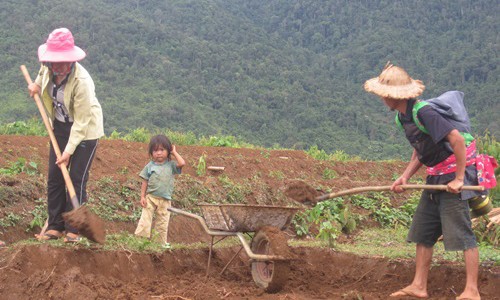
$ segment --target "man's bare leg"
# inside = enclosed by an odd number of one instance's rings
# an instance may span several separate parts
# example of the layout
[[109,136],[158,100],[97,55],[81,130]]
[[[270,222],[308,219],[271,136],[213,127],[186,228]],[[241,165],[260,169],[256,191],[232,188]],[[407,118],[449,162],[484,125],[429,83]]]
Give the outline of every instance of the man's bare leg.
[[422,244],[416,244],[416,267],[414,279],[410,285],[398,291],[391,294],[390,297],[394,297],[409,296],[419,298],[428,298],[427,287],[427,280],[433,253],[433,247],[427,247]]
[[479,252],[477,247],[470,249],[464,251],[464,256],[466,272],[466,284],[465,288],[463,292],[457,299],[472,299],[477,300],[481,299],[478,288],[478,282],[479,260]]

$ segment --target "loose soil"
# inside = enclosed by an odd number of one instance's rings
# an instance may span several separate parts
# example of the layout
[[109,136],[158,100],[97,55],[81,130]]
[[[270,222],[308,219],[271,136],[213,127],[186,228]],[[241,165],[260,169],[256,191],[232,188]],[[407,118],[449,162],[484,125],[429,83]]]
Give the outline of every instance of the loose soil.
[[[102,245],[94,244],[89,248],[78,244],[68,247],[56,247],[48,243],[17,243],[32,238],[41,228],[30,228],[29,224],[33,219],[32,213],[41,200],[46,199],[46,176],[49,147],[47,137],[0,136],[0,168],[8,168],[21,157],[37,164],[40,175],[19,174],[14,176],[0,175],[0,217],[7,220],[7,216],[23,216],[16,226],[0,227],[0,238],[10,245],[0,250],[0,299],[387,299],[389,294],[411,283],[415,266],[411,259],[391,260],[381,257],[364,257],[323,248],[291,247],[287,254],[297,259],[291,261],[289,274],[284,289],[274,294],[267,294],[253,283],[249,259],[239,246],[216,248],[213,254],[209,277],[206,276],[209,248],[167,250],[162,253],[136,253],[126,249],[111,251],[104,250]],[[387,185],[404,170],[405,162],[328,162],[313,160],[302,151],[222,148],[216,147],[178,146],[178,151],[188,163],[177,180],[174,206],[198,213],[195,201],[214,202],[228,202],[242,200],[246,204],[306,207],[287,195],[287,188],[302,181],[314,189],[305,192],[313,198],[324,193],[364,186]],[[118,209],[126,205],[137,209],[140,180],[137,175],[148,160],[146,144],[112,140],[102,140],[92,167],[88,186],[89,198],[122,205],[114,206],[116,214],[130,214],[130,210]],[[463,264],[437,261],[432,267],[429,280],[429,293],[432,299],[454,299],[463,289],[465,278]],[[195,220],[176,215],[171,220],[169,239],[173,244],[187,244],[210,241],[210,237]],[[481,265],[479,283],[483,299],[500,299],[500,268]],[[104,220],[107,234],[123,232],[133,233],[137,222]],[[198,161],[203,156],[207,165],[224,167],[223,171],[208,171],[204,174],[197,174]],[[405,193],[391,196],[392,205],[398,206],[404,199]],[[337,175],[331,179],[323,178],[327,169]],[[235,259],[223,274],[219,273],[235,254]],[[296,239],[290,228],[285,235],[290,239]],[[374,222],[367,220],[361,227],[373,226]],[[341,238],[348,243],[351,236]]]

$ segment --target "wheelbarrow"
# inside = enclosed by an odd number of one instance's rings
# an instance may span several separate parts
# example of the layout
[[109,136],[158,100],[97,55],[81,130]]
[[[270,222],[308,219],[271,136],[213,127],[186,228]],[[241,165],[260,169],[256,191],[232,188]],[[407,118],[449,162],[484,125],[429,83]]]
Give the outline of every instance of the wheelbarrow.
[[[244,249],[251,262],[251,272],[254,282],[268,293],[275,293],[282,289],[287,280],[290,269],[290,263],[294,258],[288,245],[286,237],[283,231],[290,223],[299,208],[290,207],[232,204],[199,204],[204,217],[174,208],[167,208],[171,212],[198,220],[205,232],[211,236],[206,274],[208,277],[213,250],[213,246],[227,237],[236,236],[241,243],[241,247],[224,267],[220,274],[223,274],[229,265],[243,249]],[[249,244],[244,234],[251,236],[251,232],[255,232]],[[214,237],[221,237],[215,241]]]

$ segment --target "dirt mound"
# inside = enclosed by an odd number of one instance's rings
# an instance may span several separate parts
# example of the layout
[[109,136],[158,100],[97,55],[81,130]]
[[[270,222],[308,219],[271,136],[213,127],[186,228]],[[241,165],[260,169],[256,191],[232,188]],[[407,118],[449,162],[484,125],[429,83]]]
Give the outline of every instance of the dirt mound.
[[[5,299],[166,299],[386,299],[389,292],[400,289],[403,284],[412,281],[413,266],[404,261],[391,261],[382,258],[360,257],[318,248],[293,248],[294,254],[301,259],[293,261],[284,289],[276,294],[264,294],[252,280],[248,258],[236,248],[215,249],[210,276],[205,277],[208,254],[205,250],[184,250],[170,251],[160,254],[142,254],[123,251],[108,252],[97,248],[92,250],[78,248],[66,249],[43,246],[20,246],[7,250],[0,250],[1,261],[0,266],[0,298]],[[454,299],[463,286],[463,267],[449,264],[441,264],[433,267],[429,280],[429,288],[432,299]],[[483,299],[498,299],[498,287],[500,283],[500,274],[481,269],[480,278]],[[223,274],[219,274],[224,266],[236,254],[235,259]]]

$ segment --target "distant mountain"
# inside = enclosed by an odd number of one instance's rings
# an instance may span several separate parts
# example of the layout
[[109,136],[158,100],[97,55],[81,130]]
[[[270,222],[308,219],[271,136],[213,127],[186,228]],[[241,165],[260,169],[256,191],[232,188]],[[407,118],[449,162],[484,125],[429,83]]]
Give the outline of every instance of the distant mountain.
[[408,158],[411,152],[401,133],[393,124],[393,116],[375,96],[365,93],[362,87],[365,80],[377,75],[388,60],[402,66],[415,78],[423,80],[427,88],[422,98],[434,97],[448,90],[463,90],[466,94],[466,101],[476,134],[481,134],[487,129],[498,137],[500,110],[498,75],[499,6],[496,1],[444,0],[440,1],[282,0],[99,0],[75,1],[3,0],[0,4],[0,63],[4,76],[0,77],[0,123],[6,123],[36,115],[36,108],[27,96],[26,86],[18,65],[26,64],[33,78],[38,70],[36,49],[56,27],[70,27],[78,45],[89,53],[82,63],[93,77],[104,112],[106,133],[144,127],[155,130],[167,128],[177,131],[191,131],[200,136],[218,134],[238,136],[251,143],[269,147],[274,145],[305,150],[314,144],[330,153],[339,150],[366,158]]

